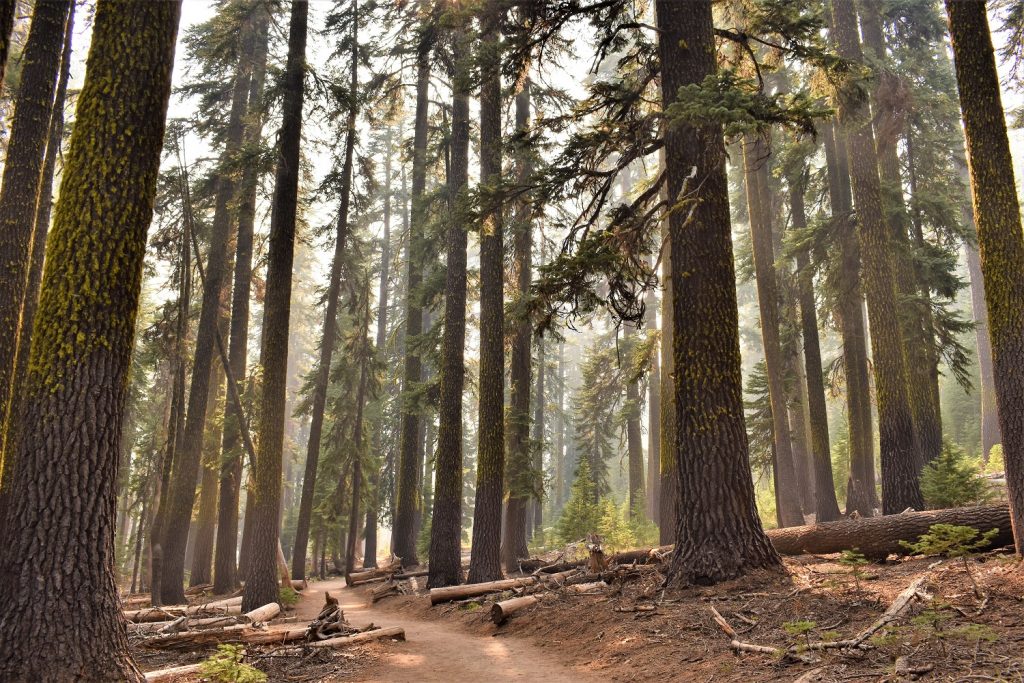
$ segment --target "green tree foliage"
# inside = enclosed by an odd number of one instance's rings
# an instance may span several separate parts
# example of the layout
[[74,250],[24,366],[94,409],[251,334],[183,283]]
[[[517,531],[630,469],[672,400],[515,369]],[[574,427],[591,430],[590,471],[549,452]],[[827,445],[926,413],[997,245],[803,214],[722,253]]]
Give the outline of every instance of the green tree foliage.
[[201,674],[205,679],[218,683],[264,683],[268,680],[266,674],[243,662],[244,650],[242,646],[238,645],[220,644],[217,648],[217,652],[201,663]]
[[921,476],[921,489],[929,508],[949,508],[982,503],[990,496],[986,481],[982,477],[978,467],[961,448],[946,441],[939,457],[924,467]]
[[589,464],[587,459],[582,458],[579,462],[575,478],[570,490],[570,496],[556,525],[556,533],[561,542],[568,543],[584,539],[588,533],[592,533],[597,529],[600,518],[600,512],[596,491]]

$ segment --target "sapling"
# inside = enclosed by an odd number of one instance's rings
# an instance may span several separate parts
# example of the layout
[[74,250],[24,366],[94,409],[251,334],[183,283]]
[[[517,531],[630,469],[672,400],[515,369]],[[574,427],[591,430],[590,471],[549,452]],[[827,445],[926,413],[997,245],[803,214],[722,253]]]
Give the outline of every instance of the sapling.
[[901,545],[915,554],[930,555],[938,555],[951,559],[959,559],[972,584],[975,596],[979,599],[983,597],[971,567],[971,559],[977,555],[980,550],[990,545],[1000,531],[995,528],[983,533],[979,539],[979,531],[972,527],[946,524],[935,524],[930,527],[928,533],[922,535],[916,543],[901,541]]
[[817,626],[816,622],[805,620],[798,620],[784,623],[783,628],[787,633],[795,638],[803,636],[807,647],[810,647],[809,633]]
[[268,677],[263,672],[243,662],[244,650],[240,645],[220,644],[216,653],[201,663],[201,674],[205,679],[219,683],[266,683]]
[[849,573],[854,579],[857,592],[861,593],[860,579],[865,573],[860,569],[869,562],[865,556],[856,548],[843,551],[837,561],[843,566],[849,568]]

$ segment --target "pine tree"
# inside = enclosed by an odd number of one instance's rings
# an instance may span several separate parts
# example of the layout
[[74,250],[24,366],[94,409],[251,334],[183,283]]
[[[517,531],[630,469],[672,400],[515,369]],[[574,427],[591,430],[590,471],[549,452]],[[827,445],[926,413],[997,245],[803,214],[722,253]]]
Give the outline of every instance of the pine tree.
[[292,0],[287,59],[283,84],[282,120],[270,230],[267,278],[267,294],[265,299],[263,325],[264,332],[260,358],[261,390],[259,420],[257,429],[259,448],[254,473],[253,499],[249,501],[246,525],[252,525],[252,545],[243,598],[243,612],[278,600],[277,567],[285,397],[292,270],[295,241],[306,45],[308,14],[308,3],[303,0]]
[[1024,360],[1024,280],[1020,276],[1024,255],[1024,243],[1018,198],[1013,180],[1013,168],[1000,94],[1000,86],[984,2],[979,0],[948,0],[946,4],[970,168],[973,201],[989,319],[997,403],[1013,529],[1018,555],[1024,548],[1024,410],[1024,383],[1021,379],[1020,369]]
[[[752,568],[778,566],[780,561],[763,531],[756,512],[747,459],[747,442],[743,422],[737,309],[722,128],[717,124],[695,125],[683,122],[669,127],[664,136],[669,203],[693,202],[691,212],[675,211],[669,215],[673,289],[673,343],[676,422],[678,426],[673,451],[679,489],[674,552],[670,567],[670,578],[684,582],[716,582],[732,578]],[[656,4],[662,74],[662,96],[666,107],[676,100],[680,87],[702,82],[716,71],[714,27],[711,2],[682,3],[660,0]],[[701,175],[692,182],[687,181],[694,167]]]
[[430,529],[429,568],[428,587],[438,587],[462,584],[461,550],[463,475],[463,397],[465,378],[467,259],[468,234],[465,230],[469,158],[469,128],[470,58],[469,15],[453,6],[451,16],[452,104],[450,164],[448,176],[446,227],[447,257],[446,264],[444,325],[441,352],[438,408],[439,420],[436,470],[437,478]]
[[[0,588],[0,629],[0,679],[15,681],[143,681],[129,652],[113,568],[116,492],[128,369],[130,365],[148,226],[152,213],[171,78],[180,2],[160,2],[135,6],[103,1],[97,4],[87,70],[50,239],[17,439],[11,444],[17,456],[9,485],[26,495],[0,521],[0,537],[11,551],[0,559],[5,580]],[[87,628],[76,620],[53,619],[58,613],[83,615]]]

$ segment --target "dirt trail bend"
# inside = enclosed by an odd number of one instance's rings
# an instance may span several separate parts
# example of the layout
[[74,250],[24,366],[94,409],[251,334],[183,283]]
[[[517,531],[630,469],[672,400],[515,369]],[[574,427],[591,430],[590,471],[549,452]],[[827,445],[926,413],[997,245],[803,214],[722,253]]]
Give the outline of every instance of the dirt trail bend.
[[325,591],[338,598],[348,620],[358,627],[370,622],[382,627],[401,627],[405,629],[407,642],[389,644],[379,661],[358,675],[357,680],[367,682],[433,682],[456,683],[482,681],[491,682],[542,680],[546,683],[569,683],[598,680],[595,675],[571,668],[549,653],[513,636],[478,635],[440,621],[428,621],[368,606],[364,597],[347,589],[342,578],[310,584],[297,606],[298,621],[307,622],[316,617],[323,605]]

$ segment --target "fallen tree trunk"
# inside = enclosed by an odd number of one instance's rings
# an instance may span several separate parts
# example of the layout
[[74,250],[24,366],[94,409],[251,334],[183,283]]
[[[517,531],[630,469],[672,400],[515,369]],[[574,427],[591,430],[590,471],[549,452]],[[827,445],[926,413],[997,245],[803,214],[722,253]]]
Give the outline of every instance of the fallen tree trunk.
[[394,563],[387,566],[358,572],[353,572],[346,577],[346,582],[350,587],[365,583],[386,579],[397,573],[401,572],[401,565]]
[[161,683],[176,680],[178,677],[198,673],[201,671],[202,663],[180,666],[161,669],[149,672],[144,675],[146,683]]
[[[239,616],[237,620],[242,622],[215,629],[191,630],[174,633],[153,638],[145,642],[146,647],[159,648],[176,648],[185,645],[190,647],[233,642],[243,642],[246,632],[258,632],[259,629],[253,627],[253,624],[260,625],[264,624],[272,619],[280,613],[280,607],[278,603],[270,603]],[[188,626],[187,620],[183,626]]]
[[491,608],[491,619],[495,625],[499,625],[503,623],[515,613],[534,605],[538,603],[539,599],[534,596],[524,596],[498,602],[493,604]]
[[242,597],[236,597],[192,606],[184,605],[148,608],[123,612],[125,619],[131,623],[138,623],[160,621],[165,621],[169,618],[202,614],[241,614]]
[[905,552],[899,541],[915,542],[935,524],[947,524],[972,527],[982,532],[997,528],[1000,532],[991,545],[997,547],[1013,543],[1008,505],[993,505],[918,512],[822,523],[813,525],[771,530],[767,532],[777,551],[782,555],[827,554],[855,548],[868,558],[879,559],[889,554]]
[[475,597],[505,590],[533,585],[537,582],[537,578],[531,576],[525,577],[473,584],[430,589],[430,599],[432,605],[455,600]]
[[311,642],[307,644],[310,647],[316,647],[337,648],[355,644],[388,638],[400,640],[405,640],[405,633],[403,628],[399,627],[388,627],[359,633],[352,635]]

